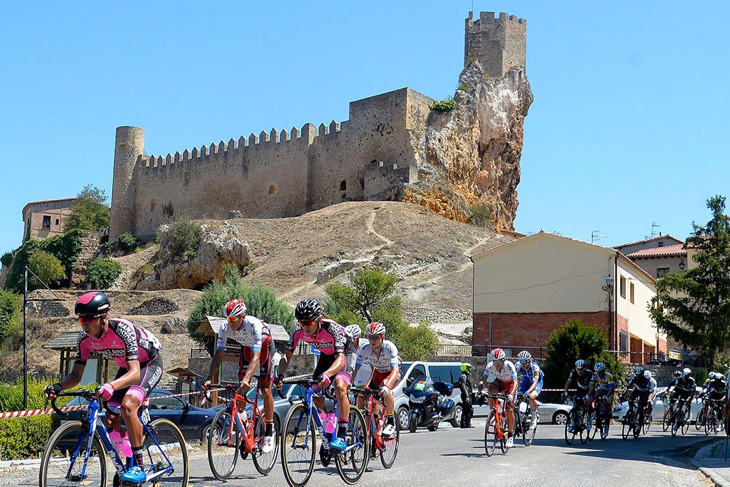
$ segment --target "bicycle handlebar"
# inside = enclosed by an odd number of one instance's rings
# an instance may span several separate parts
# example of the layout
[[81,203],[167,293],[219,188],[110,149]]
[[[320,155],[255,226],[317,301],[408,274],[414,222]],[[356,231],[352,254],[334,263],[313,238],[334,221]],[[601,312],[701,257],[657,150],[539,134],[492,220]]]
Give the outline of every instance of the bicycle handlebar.
[[96,391],[92,391],[87,389],[75,389],[77,390],[65,392],[61,391],[57,393],[53,399],[51,399],[51,406],[54,411],[61,416],[65,417],[68,416],[68,412],[60,409],[56,404],[56,400],[61,397],[82,397],[91,403],[91,402],[96,400],[104,410],[113,416],[118,416],[122,413],[109,407],[106,401],[96,395]]

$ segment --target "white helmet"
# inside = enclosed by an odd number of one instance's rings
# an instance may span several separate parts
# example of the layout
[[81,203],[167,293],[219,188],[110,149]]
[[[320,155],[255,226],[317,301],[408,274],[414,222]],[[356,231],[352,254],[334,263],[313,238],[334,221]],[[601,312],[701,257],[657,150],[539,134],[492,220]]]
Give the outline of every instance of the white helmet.
[[646,379],[650,379],[652,378],[652,374],[651,371],[647,370],[645,370],[643,374]]
[[345,329],[346,333],[350,335],[353,338],[357,338],[361,337],[362,333],[362,331],[359,325],[355,324],[350,324],[352,325],[348,325]]
[[532,358],[531,354],[527,351],[521,351],[518,355],[518,360],[523,361],[530,361]]
[[708,375],[709,380],[713,381],[716,377],[716,373],[714,372],[710,372]]
[[682,377],[686,377],[690,376],[692,372],[691,369],[687,368],[684,368],[682,371]]

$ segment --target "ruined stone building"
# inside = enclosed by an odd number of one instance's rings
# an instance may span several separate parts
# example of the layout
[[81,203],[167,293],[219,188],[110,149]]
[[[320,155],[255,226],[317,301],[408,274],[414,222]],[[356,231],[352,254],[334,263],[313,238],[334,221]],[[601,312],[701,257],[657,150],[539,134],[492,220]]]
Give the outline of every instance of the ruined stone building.
[[158,156],[144,154],[144,129],[125,125],[116,130],[110,238],[114,239],[126,231],[142,238],[152,238],[160,225],[182,217],[198,219],[225,219],[231,209],[248,218],[291,217],[349,200],[400,200],[424,205],[454,220],[470,221],[470,205],[483,202],[492,210],[491,220],[496,230],[511,230],[517,206],[516,191],[522,145],[522,125],[533,98],[525,74],[526,20],[512,16],[482,12],[475,21],[470,12],[465,31],[465,68],[460,77],[460,88],[454,96],[458,108],[445,112],[431,111],[434,100],[407,87],[349,103],[349,120],[316,126],[310,123],[287,130],[272,130]]

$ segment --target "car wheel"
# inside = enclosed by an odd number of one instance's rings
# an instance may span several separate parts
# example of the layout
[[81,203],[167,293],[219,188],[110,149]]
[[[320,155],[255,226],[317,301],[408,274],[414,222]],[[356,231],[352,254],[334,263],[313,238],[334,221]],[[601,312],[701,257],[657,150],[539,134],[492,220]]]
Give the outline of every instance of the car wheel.
[[410,411],[406,406],[402,406],[398,409],[397,416],[399,423],[400,430],[403,431],[408,430],[410,419]]
[[553,424],[561,425],[565,425],[568,421],[568,413],[564,411],[557,411],[553,416],[552,420]]
[[455,428],[459,428],[461,425],[461,420],[463,412],[463,409],[461,405],[456,405],[453,414],[452,418],[450,421],[451,426]]

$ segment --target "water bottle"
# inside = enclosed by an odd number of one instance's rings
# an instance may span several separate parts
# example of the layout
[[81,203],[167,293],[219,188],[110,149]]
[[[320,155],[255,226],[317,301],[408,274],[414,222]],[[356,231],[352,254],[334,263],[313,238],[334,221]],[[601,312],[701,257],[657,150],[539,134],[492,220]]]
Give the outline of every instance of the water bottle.
[[336,415],[333,413],[328,413],[324,411],[320,411],[319,414],[324,430],[328,435],[334,432],[337,421]]
[[115,430],[109,434],[109,437],[115,450],[119,456],[128,457],[128,458],[132,456],[132,452],[130,443],[126,431],[124,437],[121,436],[120,433]]
[[521,401],[519,407],[519,409],[520,413],[524,415],[526,413],[527,409],[527,405],[526,401]]

